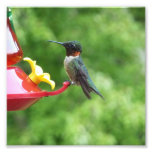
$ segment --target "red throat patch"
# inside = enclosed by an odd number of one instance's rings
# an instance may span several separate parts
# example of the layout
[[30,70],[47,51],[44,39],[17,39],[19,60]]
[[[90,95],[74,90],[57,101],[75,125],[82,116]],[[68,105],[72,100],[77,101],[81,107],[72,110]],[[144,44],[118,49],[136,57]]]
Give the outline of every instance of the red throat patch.
[[81,53],[77,51],[73,53],[72,56],[79,56],[80,54]]

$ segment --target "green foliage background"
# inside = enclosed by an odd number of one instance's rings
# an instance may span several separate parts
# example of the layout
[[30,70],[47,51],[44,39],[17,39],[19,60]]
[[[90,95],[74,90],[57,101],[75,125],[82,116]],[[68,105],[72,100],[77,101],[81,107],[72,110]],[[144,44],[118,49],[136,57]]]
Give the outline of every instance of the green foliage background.
[[[62,94],[57,96],[47,97],[42,99],[25,111],[8,112],[7,115],[8,120],[7,125],[7,144],[10,145],[97,145],[145,145],[145,8],[12,8],[14,24],[18,38],[24,52],[24,57],[29,57],[34,60],[43,68],[44,72],[49,72],[56,83],[56,89],[60,88],[63,81],[68,80],[68,78],[63,67],[63,62],[65,55],[65,49],[59,45],[47,42],[47,40],[67,41],[72,40],[77,40],[81,42],[83,49],[82,57],[95,84],[107,101],[103,101],[99,96],[92,94],[92,100],[87,100],[80,87],[72,86]],[[18,65],[28,74],[31,72],[28,63],[21,61]],[[41,83],[40,86],[43,89],[50,90],[50,87],[46,84]]]

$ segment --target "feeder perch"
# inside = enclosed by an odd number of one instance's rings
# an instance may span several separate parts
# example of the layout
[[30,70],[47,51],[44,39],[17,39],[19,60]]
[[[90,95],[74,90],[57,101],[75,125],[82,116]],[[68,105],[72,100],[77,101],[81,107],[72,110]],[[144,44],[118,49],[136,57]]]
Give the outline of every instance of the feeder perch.
[[24,58],[24,60],[28,62],[30,64],[32,71],[30,75],[29,76],[20,68],[16,66],[11,66],[21,61],[23,56],[23,52],[21,47],[17,39],[17,38],[13,24],[12,17],[11,9],[8,9],[7,12],[7,110],[10,111],[24,110],[26,109],[43,97],[58,95],[66,90],[70,84],[70,82],[69,81],[65,81],[60,89],[50,92],[43,90],[41,90],[38,86],[38,84],[42,81],[48,83],[51,87],[53,90],[55,87],[55,82],[52,80],[50,80],[50,75],[47,73],[43,73],[43,71],[41,67],[37,65],[36,66],[36,61],[33,61],[29,58]]

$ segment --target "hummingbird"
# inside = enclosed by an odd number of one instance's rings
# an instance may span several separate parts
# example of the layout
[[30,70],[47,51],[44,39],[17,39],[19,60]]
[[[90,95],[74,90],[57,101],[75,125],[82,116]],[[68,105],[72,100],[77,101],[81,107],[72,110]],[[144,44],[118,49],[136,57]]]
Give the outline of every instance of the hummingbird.
[[49,40],[49,42],[53,42],[61,45],[65,47],[66,51],[66,56],[64,62],[64,67],[68,76],[70,79],[72,84],[76,85],[81,86],[82,89],[84,93],[88,99],[91,99],[91,97],[90,93],[93,92],[103,98],[102,94],[100,93],[94,84],[90,77],[86,67],[85,66],[81,57],[82,49],[81,45],[78,41],[74,41],[60,42]]

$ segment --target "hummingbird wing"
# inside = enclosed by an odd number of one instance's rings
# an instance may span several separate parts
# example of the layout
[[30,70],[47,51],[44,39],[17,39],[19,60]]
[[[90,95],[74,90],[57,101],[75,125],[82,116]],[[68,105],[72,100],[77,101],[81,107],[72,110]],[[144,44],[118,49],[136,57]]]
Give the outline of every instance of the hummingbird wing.
[[76,59],[75,58],[74,65],[75,63],[76,78],[78,82],[79,82],[84,93],[88,98],[89,99],[91,99],[90,93],[93,92],[97,94],[103,98],[103,96],[101,95],[91,79],[85,66],[83,63],[82,58],[80,57]]

